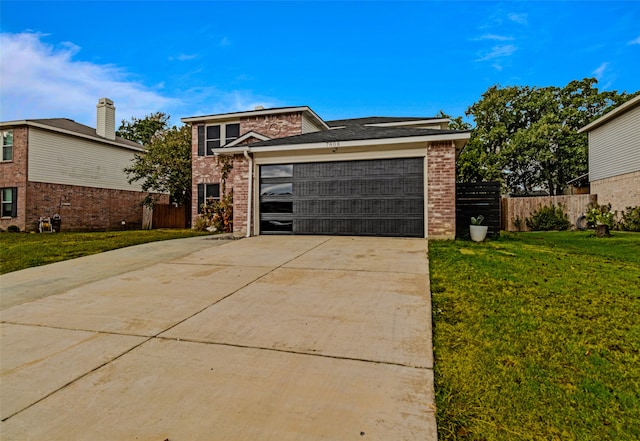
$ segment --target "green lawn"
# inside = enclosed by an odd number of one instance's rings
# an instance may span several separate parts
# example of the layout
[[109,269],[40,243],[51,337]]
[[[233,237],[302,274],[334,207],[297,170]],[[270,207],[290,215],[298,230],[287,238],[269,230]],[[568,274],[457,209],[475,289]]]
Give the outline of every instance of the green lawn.
[[459,241],[434,241],[429,244],[434,327],[435,379],[439,440],[640,440],[640,234],[616,232],[609,238],[598,239],[590,232],[506,233],[498,240],[482,243]]
[[168,229],[164,230],[142,230],[78,233],[33,234],[23,233],[0,233],[0,274],[16,271],[22,269],[74,258],[139,244],[156,241],[189,237],[210,234],[191,230]]

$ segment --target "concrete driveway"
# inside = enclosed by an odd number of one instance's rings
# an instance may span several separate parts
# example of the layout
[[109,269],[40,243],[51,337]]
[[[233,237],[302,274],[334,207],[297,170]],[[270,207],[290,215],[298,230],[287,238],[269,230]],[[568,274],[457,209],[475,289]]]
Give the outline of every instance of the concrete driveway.
[[[0,438],[8,440],[251,440],[436,440],[427,241],[423,239],[286,236],[262,236],[234,241],[216,241],[201,237],[125,249],[0,277],[2,302],[0,353]],[[71,279],[61,275],[66,272],[76,273]],[[21,289],[29,295],[21,301]]]

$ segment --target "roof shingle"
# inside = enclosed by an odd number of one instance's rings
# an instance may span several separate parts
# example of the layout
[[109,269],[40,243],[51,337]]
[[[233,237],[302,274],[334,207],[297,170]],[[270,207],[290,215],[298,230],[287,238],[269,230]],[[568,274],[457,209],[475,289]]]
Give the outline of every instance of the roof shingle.
[[343,141],[372,140],[394,138],[413,137],[435,135],[457,134],[466,133],[469,131],[446,130],[417,128],[395,127],[382,127],[358,125],[348,125],[343,128],[338,128],[330,130],[316,132],[264,141],[249,144],[250,147],[256,147],[280,145],[310,144],[314,143]]
[[[48,126],[57,129],[73,132],[94,138],[100,141],[108,141],[106,138],[99,136],[94,128],[81,124],[67,118],[49,118],[47,119],[39,119],[25,120],[28,122],[33,122],[42,125]],[[115,142],[126,146],[138,148],[139,149],[144,147],[136,142],[117,136],[116,137]]]

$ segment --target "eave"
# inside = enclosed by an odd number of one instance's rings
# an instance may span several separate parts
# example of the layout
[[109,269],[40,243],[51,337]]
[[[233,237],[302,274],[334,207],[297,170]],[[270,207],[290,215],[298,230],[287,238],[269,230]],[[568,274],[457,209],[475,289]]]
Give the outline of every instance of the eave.
[[36,122],[27,120],[18,120],[16,121],[0,122],[0,128],[5,128],[23,126],[33,127],[49,131],[85,139],[96,142],[107,144],[118,147],[140,152],[144,152],[145,151],[143,147],[138,148],[130,145],[119,143],[121,142],[100,137],[96,137],[72,131],[54,127]]
[[242,154],[245,152],[255,153],[266,152],[287,152],[320,150],[330,148],[339,148],[342,150],[356,148],[410,144],[449,141],[454,141],[456,149],[456,156],[460,153],[470,137],[470,132],[462,132],[462,133],[392,138],[340,141],[330,141],[300,144],[261,146],[252,147],[249,145],[230,147],[224,147],[212,149],[212,153],[225,155],[234,154]]

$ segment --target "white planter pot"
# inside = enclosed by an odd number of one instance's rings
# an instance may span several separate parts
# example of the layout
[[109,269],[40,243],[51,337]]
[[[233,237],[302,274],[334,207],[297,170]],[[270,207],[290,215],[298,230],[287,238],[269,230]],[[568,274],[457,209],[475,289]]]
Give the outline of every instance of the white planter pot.
[[488,229],[488,226],[476,225],[470,225],[470,232],[471,238],[473,241],[480,242],[484,241],[486,237]]

